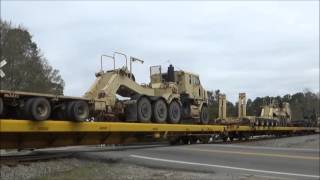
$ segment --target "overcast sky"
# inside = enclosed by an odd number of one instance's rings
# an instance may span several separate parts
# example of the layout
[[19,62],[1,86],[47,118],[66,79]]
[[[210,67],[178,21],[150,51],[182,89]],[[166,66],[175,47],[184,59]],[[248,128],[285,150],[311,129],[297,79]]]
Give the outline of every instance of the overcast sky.
[[307,88],[319,92],[319,1],[271,1],[255,2],[249,1],[237,2],[233,1],[223,2],[131,2],[71,1],[67,2],[35,1],[26,2],[16,1],[1,1],[1,19],[10,21],[15,25],[21,24],[32,33],[34,41],[39,45],[43,54],[54,68],[59,69],[62,76],[66,83],[65,95],[81,96],[95,79],[94,73],[99,70],[101,53],[109,54],[113,51],[119,51],[135,57],[145,60],[145,64],[134,64],[134,73],[138,82],[149,82],[149,65],[163,65],[165,69],[169,61],[178,68],[199,74],[202,83],[206,89],[211,90],[219,89],[226,94],[228,99],[234,102],[237,98],[239,92],[246,92],[248,97],[253,98],[257,96],[274,96],[297,92]]

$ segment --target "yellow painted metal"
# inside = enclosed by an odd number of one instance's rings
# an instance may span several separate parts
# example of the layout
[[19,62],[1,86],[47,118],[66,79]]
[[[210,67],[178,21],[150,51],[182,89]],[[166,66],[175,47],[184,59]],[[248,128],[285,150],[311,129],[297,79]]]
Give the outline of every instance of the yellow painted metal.
[[77,123],[79,122],[61,121],[44,121],[40,122],[38,121],[20,120],[0,119],[0,133],[4,133],[35,132],[223,132],[226,126],[218,125],[199,125],[165,124],[139,123],[132,123],[110,122],[85,122]]
[[314,131],[318,129],[319,128],[313,127],[259,127],[241,126],[233,125],[226,128],[227,131],[290,131],[294,132],[299,131]]
[[19,149],[28,148],[36,148],[53,147],[75,145],[113,144],[123,144],[137,142],[146,142],[157,141],[172,136],[177,136],[193,134],[207,134],[237,132],[249,132],[261,134],[271,132],[275,133],[279,132],[283,132],[287,133],[303,131],[312,131],[316,132],[317,128],[291,127],[256,127],[233,125],[202,125],[170,124],[134,123],[108,122],[81,122],[59,121],[36,121],[24,120],[0,119],[0,147],[6,149],[15,148]]
[[257,126],[256,131],[270,131],[268,130],[273,131],[294,131],[292,132],[299,131],[311,130],[315,130],[318,128],[312,127],[258,127]]
[[43,122],[24,120],[0,119],[0,133],[27,132],[214,132],[237,131],[295,131],[312,130],[316,130],[316,128],[296,127],[256,127],[244,126],[232,125],[228,126],[220,125],[208,125],[166,124],[139,123],[108,122],[83,122],[57,121],[41,121]]

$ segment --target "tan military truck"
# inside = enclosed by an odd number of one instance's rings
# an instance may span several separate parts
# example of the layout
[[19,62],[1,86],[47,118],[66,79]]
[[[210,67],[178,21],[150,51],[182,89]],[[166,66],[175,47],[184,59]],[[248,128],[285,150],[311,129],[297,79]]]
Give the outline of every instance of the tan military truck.
[[[135,82],[135,78],[132,72],[132,62],[139,62],[143,63],[143,61],[136,58],[130,57],[129,62],[130,67],[128,67],[128,60],[127,56],[121,53],[116,53],[111,56],[105,55],[101,56],[101,70],[96,75],[97,79],[91,87],[85,94],[84,98],[96,99],[104,103],[96,103],[95,108],[95,112],[103,116],[109,114],[112,112],[117,112],[120,117],[124,113],[125,119],[128,121],[137,120],[141,122],[172,123],[180,123],[181,118],[188,118],[199,119],[201,124],[207,124],[208,122],[207,93],[201,85],[200,83],[199,76],[194,74],[183,71],[175,71],[172,65],[169,66],[166,72],[163,72],[161,66],[154,66],[150,67],[150,78],[151,80],[149,84],[139,84]],[[105,72],[102,67],[102,57],[107,57],[112,59],[114,69]],[[115,54],[120,54],[124,56],[126,61],[125,65],[119,69],[115,68]],[[131,99],[127,100],[119,101],[116,95],[129,98]],[[120,110],[124,108],[124,112]]]

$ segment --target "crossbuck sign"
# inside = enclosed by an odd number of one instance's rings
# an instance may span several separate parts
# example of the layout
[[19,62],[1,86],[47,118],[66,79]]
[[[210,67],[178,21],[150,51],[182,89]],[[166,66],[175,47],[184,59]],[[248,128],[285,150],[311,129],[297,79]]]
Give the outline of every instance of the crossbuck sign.
[[2,70],[2,69],[7,63],[5,59],[1,61],[0,64],[0,78],[4,78],[5,76],[5,74]]

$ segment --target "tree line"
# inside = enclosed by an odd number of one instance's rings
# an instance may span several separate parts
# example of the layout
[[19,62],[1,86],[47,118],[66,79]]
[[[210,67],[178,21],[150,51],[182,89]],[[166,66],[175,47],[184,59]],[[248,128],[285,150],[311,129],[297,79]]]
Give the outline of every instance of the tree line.
[[[283,102],[288,102],[290,105],[292,116],[292,121],[299,120],[306,120],[306,119],[315,121],[318,116],[319,118],[320,112],[319,106],[320,100],[320,92],[314,93],[307,89],[302,92],[298,92],[293,94],[287,94],[283,96],[276,96],[274,97],[270,96],[260,97],[256,97],[254,100],[250,99],[247,100],[247,115],[252,116],[260,116],[262,106],[270,104],[273,101],[280,103]],[[208,91],[209,101],[209,114],[211,119],[214,119],[218,117],[218,98],[220,93],[220,89],[215,91]],[[227,101],[227,117],[238,117],[238,103],[233,104],[232,102]]]
[[37,45],[32,39],[32,37],[28,30],[21,26],[14,27],[11,23],[4,21],[0,20],[0,61],[5,60],[7,61],[7,65],[5,65],[2,69],[5,73],[5,77],[0,79],[0,89],[5,90],[26,91],[33,92],[57,94],[61,95],[63,92],[65,84],[57,69],[52,68],[45,57],[42,55],[40,50]]

